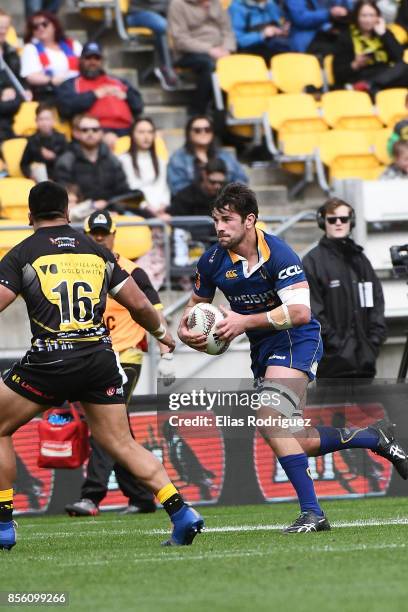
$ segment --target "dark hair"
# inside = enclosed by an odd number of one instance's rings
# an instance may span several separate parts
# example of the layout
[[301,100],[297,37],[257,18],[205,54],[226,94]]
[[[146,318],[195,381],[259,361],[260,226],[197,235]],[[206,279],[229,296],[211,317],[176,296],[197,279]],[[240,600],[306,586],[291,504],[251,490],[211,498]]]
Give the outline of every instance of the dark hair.
[[406,152],[408,151],[408,141],[406,140],[397,140],[393,145],[392,150],[393,158],[394,158],[398,157],[401,153]]
[[42,112],[46,111],[50,111],[55,115],[56,110],[55,107],[45,102],[40,102],[36,108],[35,113],[36,119]]
[[[135,171],[138,176],[140,176],[140,171],[137,158],[139,151],[138,146],[134,137],[134,131],[138,124],[142,122],[148,122],[156,133],[156,127],[153,120],[148,117],[140,117],[134,121],[131,130],[131,142],[129,152],[131,156],[133,166]],[[159,175],[159,165],[157,153],[155,140],[154,139],[149,151],[151,158],[155,173],[155,180],[157,180]]]
[[185,128],[185,147],[187,151],[191,154],[195,154],[193,145],[191,141],[191,130],[195,122],[199,120],[206,120],[209,124],[212,130],[213,134],[213,138],[208,146],[207,154],[208,160],[216,157],[217,146],[215,138],[214,124],[212,120],[209,116],[202,114],[204,115],[196,115],[191,117],[188,121]]
[[204,172],[208,175],[212,173],[216,173],[217,172],[226,175],[228,174],[228,170],[226,165],[224,161],[220,158],[216,158],[211,160],[202,168],[202,172]]
[[51,22],[54,27],[54,33],[55,41],[59,42],[67,39],[64,31],[62,25],[56,15],[50,12],[46,11],[38,11],[29,17],[26,23],[26,27],[24,37],[24,42],[27,43],[31,42],[34,32],[34,20],[39,17],[42,17],[48,21]]
[[54,219],[63,216],[68,206],[68,195],[66,189],[60,184],[50,181],[41,181],[30,190],[28,204],[29,202],[29,209],[34,219]]
[[382,16],[381,11],[374,0],[358,0],[354,6],[351,12],[350,18],[352,23],[358,26],[358,18],[360,12],[364,6],[369,6],[375,10],[378,17]]
[[347,206],[350,212],[354,210],[352,206],[343,200],[336,197],[332,197],[325,202],[320,209],[322,217],[325,218],[327,214],[333,214],[337,208],[341,206]]
[[244,184],[236,182],[232,182],[225,186],[221,191],[215,200],[212,207],[213,210],[221,211],[224,209],[229,208],[240,215],[243,221],[249,214],[254,214],[257,219],[259,212],[255,193],[248,187]]

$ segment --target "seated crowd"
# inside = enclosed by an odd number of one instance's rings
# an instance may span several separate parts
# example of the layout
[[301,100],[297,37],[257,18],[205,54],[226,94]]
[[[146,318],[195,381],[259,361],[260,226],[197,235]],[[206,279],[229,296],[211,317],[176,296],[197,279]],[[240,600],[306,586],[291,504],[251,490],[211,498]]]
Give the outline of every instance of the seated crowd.
[[[140,92],[127,81],[105,71],[104,51],[98,41],[88,41],[83,45],[67,37],[56,13],[42,10],[29,14],[21,54],[6,41],[11,21],[9,15],[0,10],[0,51],[7,68],[0,64],[0,143],[14,137],[13,120],[24,101],[37,101],[35,132],[29,137],[21,159],[21,175],[36,181],[52,178],[68,188],[72,220],[79,222],[96,210],[105,209],[168,221],[177,216],[208,216],[212,201],[220,188],[229,181],[249,182],[244,169],[231,152],[221,147],[211,110],[212,90],[211,77],[218,59],[235,52],[261,55],[268,64],[273,55],[286,52],[305,52],[315,54],[321,61],[328,54],[333,56],[334,88],[349,87],[375,94],[382,89],[408,86],[408,64],[403,61],[404,47],[383,19],[379,6],[371,0],[323,0],[316,2],[301,0],[233,0],[225,11],[219,0],[172,0],[158,3],[157,14],[131,1],[127,24],[152,28],[160,64],[160,82],[164,78],[166,86],[177,81],[174,68],[191,69],[196,79],[196,89],[190,96],[189,118],[185,128],[185,143],[167,158],[160,151],[157,127],[151,118],[143,116],[143,100]],[[175,262],[184,267],[189,262],[187,240],[207,245],[214,239],[212,228],[204,225],[195,227],[173,223],[175,239]],[[397,122],[389,142],[389,150],[394,156],[393,163],[382,178],[407,177],[408,109],[407,119]],[[401,0],[393,18],[403,32],[408,26],[408,0]],[[153,231],[153,255],[163,251],[159,232]],[[58,130],[62,122],[68,124],[68,138]],[[163,268],[157,274],[157,287],[163,281]],[[117,146],[127,138],[125,149]]]

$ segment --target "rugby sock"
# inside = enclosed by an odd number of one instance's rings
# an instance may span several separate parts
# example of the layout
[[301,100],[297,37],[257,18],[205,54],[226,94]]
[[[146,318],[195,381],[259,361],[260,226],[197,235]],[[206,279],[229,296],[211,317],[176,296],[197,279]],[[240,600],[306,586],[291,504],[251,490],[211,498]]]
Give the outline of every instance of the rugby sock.
[[318,502],[314,487],[313,479],[311,478],[307,455],[301,452],[300,454],[290,455],[277,458],[293,486],[297,494],[302,512],[312,511],[319,515],[323,515],[323,512]]
[[182,508],[185,504],[183,499],[181,495],[173,484],[169,483],[159,491],[156,495],[157,499],[163,506],[166,511],[170,517]]
[[320,436],[320,454],[322,455],[349,448],[365,448],[373,450],[377,448],[379,440],[379,433],[374,429],[369,427],[363,428],[339,428],[320,426],[316,426]]
[[9,522],[12,520],[13,506],[13,489],[7,489],[5,490],[0,490],[0,522]]

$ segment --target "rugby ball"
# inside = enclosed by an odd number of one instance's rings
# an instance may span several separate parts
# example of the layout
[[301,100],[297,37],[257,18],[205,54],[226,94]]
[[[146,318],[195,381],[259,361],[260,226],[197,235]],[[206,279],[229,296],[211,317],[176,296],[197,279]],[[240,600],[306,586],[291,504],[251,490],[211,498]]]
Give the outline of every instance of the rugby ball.
[[207,338],[207,346],[206,353],[212,355],[218,355],[224,352],[228,348],[229,344],[227,341],[222,341],[217,338],[216,331],[216,326],[218,322],[222,321],[224,317],[221,311],[214,305],[206,303],[200,303],[195,305],[188,315],[187,326],[192,332],[204,334]]

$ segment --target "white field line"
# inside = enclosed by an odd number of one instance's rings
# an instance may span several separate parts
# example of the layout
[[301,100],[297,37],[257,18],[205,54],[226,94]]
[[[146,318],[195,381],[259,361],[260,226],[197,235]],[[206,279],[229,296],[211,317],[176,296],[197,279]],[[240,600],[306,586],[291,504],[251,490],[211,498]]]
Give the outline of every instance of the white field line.
[[[156,553],[150,554],[138,554],[132,559],[127,556],[125,560],[122,555],[117,558],[110,556],[109,559],[103,559],[83,561],[72,560],[71,562],[61,562],[61,557],[48,555],[36,557],[36,561],[53,561],[58,562],[58,568],[65,567],[90,566],[98,566],[111,565],[114,563],[149,563],[181,561],[185,561],[189,562],[193,561],[221,559],[228,558],[243,558],[272,556],[277,553],[275,548],[269,548],[261,551],[257,549],[248,549],[244,551],[222,551],[192,554],[183,554],[172,552],[176,550],[172,547],[161,554]],[[378,550],[391,550],[408,548],[408,544],[400,543],[388,543],[384,544],[364,544],[341,546],[326,545],[318,546],[312,546],[307,550],[320,554],[330,553],[337,554],[348,554],[351,552],[362,552]],[[286,551],[279,550],[279,556],[285,553],[293,553],[293,548]]]
[[[139,529],[134,529],[130,524],[128,529],[118,529],[112,530],[103,528],[79,531],[69,531],[49,533],[42,531],[35,532],[22,536],[24,540],[67,538],[81,536],[96,536],[109,535],[113,536],[134,534],[135,535],[167,535],[170,529],[151,529],[147,530]],[[336,528],[369,527],[399,525],[408,525],[408,517],[402,517],[390,519],[372,519],[362,520],[333,522],[331,527]],[[229,526],[211,527],[206,529],[204,533],[227,533],[265,531],[274,531],[283,529],[286,525],[282,524],[260,524],[256,525],[245,525]],[[99,524],[96,520],[94,525]],[[21,527],[24,529],[25,525]]]

